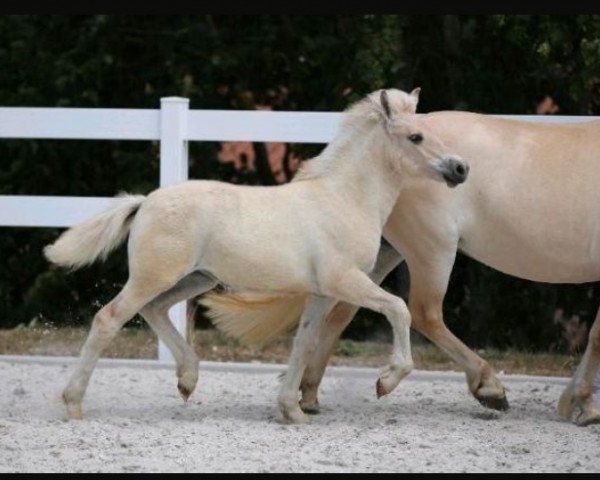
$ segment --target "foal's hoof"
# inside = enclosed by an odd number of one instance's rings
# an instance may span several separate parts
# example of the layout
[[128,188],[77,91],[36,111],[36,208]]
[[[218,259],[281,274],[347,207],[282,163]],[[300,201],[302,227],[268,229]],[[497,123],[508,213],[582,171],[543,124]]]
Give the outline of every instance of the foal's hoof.
[[406,377],[412,370],[412,366],[399,367],[397,366],[388,366],[381,373],[376,383],[376,391],[377,399],[392,392],[404,377]]
[[80,403],[69,402],[64,394],[62,396],[63,403],[65,404],[68,418],[72,420],[83,420],[82,407]]
[[182,398],[183,398],[184,402],[187,402],[188,399],[192,393],[192,390],[189,389],[180,382],[179,382],[177,386],[178,389]]
[[380,378],[379,377],[376,383],[376,394],[377,398],[381,398],[383,396],[388,394],[389,393],[385,387],[384,387],[382,382]]
[[283,401],[279,403],[279,409],[281,413],[281,419],[282,423],[291,424],[303,424],[308,422],[308,417],[301,409],[297,401],[293,403],[289,401]]
[[568,385],[563,392],[560,397],[558,403],[557,412],[559,416],[565,420],[570,420],[571,416],[572,416],[575,409],[576,405],[575,397],[573,392],[574,390],[572,386]]
[[505,411],[509,410],[509,404],[506,395],[504,395],[501,397],[487,397],[479,396],[475,395],[475,397],[479,402],[484,407],[499,411]]
[[295,409],[281,409],[282,417],[282,422],[288,424],[304,424],[308,423],[309,417],[305,414],[304,414],[300,408]]
[[177,387],[184,401],[187,402],[188,399],[193,392],[195,388],[197,381],[197,376],[191,373],[185,373],[179,378],[178,382]]

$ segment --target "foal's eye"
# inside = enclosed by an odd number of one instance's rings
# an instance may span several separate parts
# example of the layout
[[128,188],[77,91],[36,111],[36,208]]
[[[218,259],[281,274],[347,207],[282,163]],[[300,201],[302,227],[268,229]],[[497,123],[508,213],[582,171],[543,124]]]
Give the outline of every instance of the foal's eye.
[[412,134],[408,136],[408,138],[411,142],[415,144],[419,144],[423,141],[423,137],[422,134],[418,133],[416,134]]

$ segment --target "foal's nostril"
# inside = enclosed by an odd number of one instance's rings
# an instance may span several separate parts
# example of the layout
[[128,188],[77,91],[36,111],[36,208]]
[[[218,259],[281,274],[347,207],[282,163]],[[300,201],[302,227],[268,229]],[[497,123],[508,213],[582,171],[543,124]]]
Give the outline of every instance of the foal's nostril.
[[439,172],[449,186],[455,186],[466,181],[469,171],[469,165],[464,161],[452,158],[446,158],[446,161],[442,163]]
[[456,178],[464,181],[467,177],[469,170],[469,165],[460,161],[453,161],[452,164],[452,172],[453,174]]

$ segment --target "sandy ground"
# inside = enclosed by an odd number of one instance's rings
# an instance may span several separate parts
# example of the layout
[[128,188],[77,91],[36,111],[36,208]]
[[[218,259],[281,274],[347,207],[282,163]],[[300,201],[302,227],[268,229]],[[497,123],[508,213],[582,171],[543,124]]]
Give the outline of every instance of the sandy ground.
[[84,421],[68,421],[58,398],[72,367],[72,358],[35,359],[0,357],[0,472],[600,472],[600,424],[582,428],[558,419],[554,406],[567,379],[500,375],[508,390],[511,409],[505,414],[484,409],[468,394],[462,373],[414,371],[391,395],[377,400],[374,388],[376,369],[331,366],[321,388],[322,413],[312,417],[309,425],[295,426],[279,424],[275,400],[278,388],[278,375],[285,367],[278,365],[211,363],[202,361],[200,384],[186,405],[176,391],[173,367],[142,361],[126,364],[119,360],[103,360],[95,371],[84,402]]

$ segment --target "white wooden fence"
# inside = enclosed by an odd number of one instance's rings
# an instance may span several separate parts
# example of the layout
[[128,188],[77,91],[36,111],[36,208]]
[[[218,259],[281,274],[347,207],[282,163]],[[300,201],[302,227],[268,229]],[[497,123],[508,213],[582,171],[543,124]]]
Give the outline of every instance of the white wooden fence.
[[[160,187],[188,180],[188,141],[251,141],[307,143],[327,143],[333,138],[342,114],[334,112],[231,111],[213,110],[189,110],[189,99],[177,97],[161,98],[160,109],[40,108],[16,107],[0,107],[0,138],[29,139],[146,140],[160,142]],[[69,227],[107,208],[113,201],[112,197],[85,197],[0,195],[0,226],[35,227]],[[598,118],[582,116],[517,116],[501,115],[525,120],[549,122],[581,122]],[[186,327],[186,303],[182,302],[169,311],[170,318],[178,330],[185,335]],[[172,357],[163,343],[159,341],[158,360],[173,361]]]

